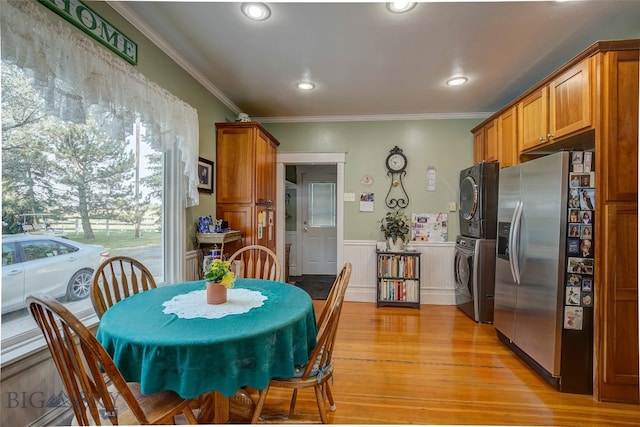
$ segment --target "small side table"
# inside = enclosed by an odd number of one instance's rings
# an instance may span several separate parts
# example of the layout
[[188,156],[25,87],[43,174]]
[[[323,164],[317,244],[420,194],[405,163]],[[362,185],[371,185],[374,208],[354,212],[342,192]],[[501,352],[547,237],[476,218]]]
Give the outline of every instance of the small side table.
[[202,251],[202,247],[216,245],[220,246],[221,252],[224,256],[224,245],[227,243],[238,241],[242,239],[242,232],[233,230],[223,233],[196,233],[196,238],[198,245],[198,268],[201,275],[202,273],[202,265],[204,254]]

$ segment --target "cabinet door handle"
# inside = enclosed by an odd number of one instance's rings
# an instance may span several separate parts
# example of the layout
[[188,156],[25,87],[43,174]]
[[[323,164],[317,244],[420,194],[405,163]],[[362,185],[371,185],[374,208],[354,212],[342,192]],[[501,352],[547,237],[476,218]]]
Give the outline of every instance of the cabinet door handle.
[[545,141],[545,137],[543,136],[542,135],[539,139],[539,141],[544,142]]
[[553,134],[549,133],[548,135],[547,133],[547,138],[552,139],[554,137]]

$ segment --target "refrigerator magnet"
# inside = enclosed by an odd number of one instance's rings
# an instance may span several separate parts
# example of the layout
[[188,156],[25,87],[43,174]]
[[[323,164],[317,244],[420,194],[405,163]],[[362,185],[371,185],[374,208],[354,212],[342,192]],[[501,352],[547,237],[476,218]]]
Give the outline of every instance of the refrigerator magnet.
[[564,329],[582,330],[583,318],[583,308],[581,307],[565,306],[564,317]]

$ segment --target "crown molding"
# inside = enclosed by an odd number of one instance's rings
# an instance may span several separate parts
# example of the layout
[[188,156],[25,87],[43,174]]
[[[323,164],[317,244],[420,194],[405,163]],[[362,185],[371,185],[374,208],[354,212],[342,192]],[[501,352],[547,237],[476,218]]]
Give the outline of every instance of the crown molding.
[[130,8],[124,2],[116,1],[106,1],[107,4],[117,12],[153,43],[166,54],[217,98],[226,106],[236,114],[240,113],[241,109],[236,106],[229,98],[210,81],[205,77],[171,45],[152,29]]
[[346,122],[381,121],[396,121],[419,120],[439,120],[462,119],[486,119],[495,113],[492,112],[472,112],[468,113],[434,113],[412,114],[374,115],[354,115],[332,116],[299,116],[277,117],[252,117],[252,120],[262,123],[294,123],[317,122]]

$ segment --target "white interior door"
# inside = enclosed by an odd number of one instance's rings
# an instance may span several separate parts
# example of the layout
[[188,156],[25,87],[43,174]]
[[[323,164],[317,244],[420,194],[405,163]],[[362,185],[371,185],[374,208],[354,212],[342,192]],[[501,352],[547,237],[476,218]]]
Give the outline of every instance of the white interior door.
[[302,274],[323,274],[332,275],[337,273],[337,231],[336,227],[337,213],[336,168],[327,166],[299,167],[299,173],[301,185],[301,201],[300,229],[302,233]]

